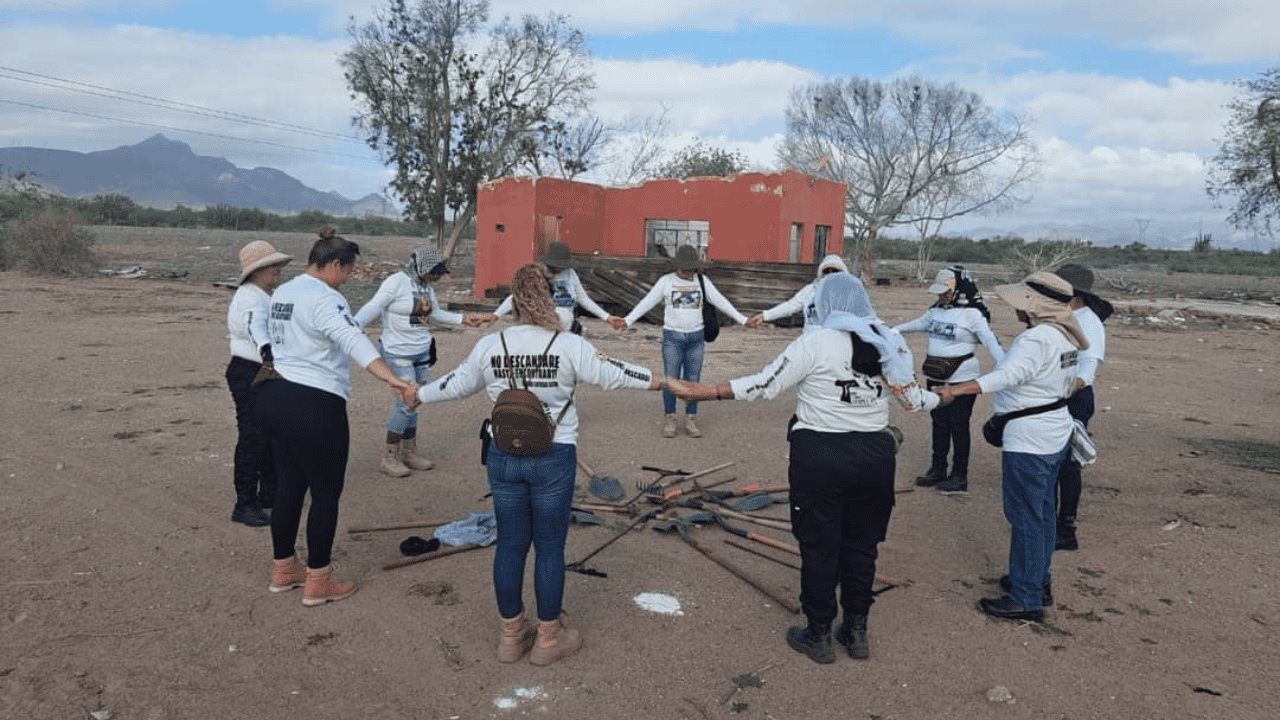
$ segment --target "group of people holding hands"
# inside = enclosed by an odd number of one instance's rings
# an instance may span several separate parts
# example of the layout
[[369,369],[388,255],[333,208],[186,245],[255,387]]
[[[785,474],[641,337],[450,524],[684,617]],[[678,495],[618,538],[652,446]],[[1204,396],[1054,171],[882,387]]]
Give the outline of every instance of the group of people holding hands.
[[[387,384],[393,396],[381,469],[398,477],[432,465],[417,452],[417,405],[455,400],[484,390],[492,401],[511,386],[530,390],[542,404],[553,437],[548,449],[532,454],[487,447],[486,471],[498,527],[493,579],[499,615],[497,659],[546,665],[576,652],[583,637],[563,622],[564,552],[574,488],[579,412],[573,389],[582,382],[607,390],[662,390],[665,438],[677,435],[676,400],[685,401],[684,432],[698,438],[697,403],[710,400],[768,400],[794,388],[796,411],[788,428],[791,523],[802,557],[800,601],[807,623],[787,630],[788,645],[819,663],[834,662],[836,642],[853,658],[869,657],[868,622],[878,545],[885,537],[894,503],[897,439],[888,426],[891,400],[906,412],[933,412],[933,465],[916,483],[950,492],[967,491],[969,424],[975,394],[992,393],[997,414],[1019,413],[1004,426],[1001,465],[1005,515],[1012,527],[1007,594],[980,601],[982,611],[996,618],[1040,619],[1050,594],[1050,560],[1062,534],[1056,491],[1068,460],[1073,418],[1092,413],[1092,394],[1076,403],[1102,358],[1101,322],[1079,318],[1106,305],[1088,292],[1084,268],[1034,273],[1020,283],[994,288],[1029,327],[1003,349],[988,325],[990,314],[970,275],[958,266],[943,270],[929,290],[938,300],[918,319],[891,328],[878,317],[865,287],[837,255],[822,259],[816,279],[780,306],[747,318],[704,276],[697,248],[680,246],[670,272],[624,317],[612,316],[586,295],[567,247],[555,243],[543,257],[516,270],[510,296],[493,315],[452,313],[440,307],[431,284],[448,272],[445,261],[431,245],[415,248],[403,272],[390,275],[371,301],[353,314],[338,289],[349,275],[360,248],[325,228],[313,247],[304,273],[277,288],[281,268],[290,258],[253,242],[241,252],[242,278],[228,318],[233,358],[226,375],[236,401],[238,429],[233,521],[271,526],[275,560],[268,589],[278,593],[302,586],[305,606],[347,598],[356,587],[333,578],[330,557],[349,446],[346,405],[350,392],[348,358]],[[715,383],[701,383],[705,302],[747,327],[803,311],[805,330],[759,372]],[[635,322],[663,302],[662,374],[600,352],[573,329],[578,305],[620,330]],[[429,322],[484,326],[507,314],[514,320],[501,331],[482,336],[459,366],[429,382],[436,353]],[[924,386],[918,383],[906,332],[929,334]],[[294,551],[305,493],[311,492],[305,567]],[[535,612],[528,613],[521,594],[529,549],[534,549]],[[1075,488],[1062,488],[1072,530],[1079,496],[1079,465],[1074,467]],[[973,352],[982,344],[997,365],[984,375]],[[380,317],[383,329],[378,347],[367,338],[363,329]]]

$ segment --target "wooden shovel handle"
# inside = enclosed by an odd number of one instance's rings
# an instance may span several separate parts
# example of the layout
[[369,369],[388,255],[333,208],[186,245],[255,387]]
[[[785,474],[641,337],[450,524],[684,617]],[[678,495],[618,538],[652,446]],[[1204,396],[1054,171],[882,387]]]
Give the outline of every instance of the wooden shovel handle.
[[414,557],[405,558],[387,563],[382,566],[382,570],[389,570],[429,561],[443,557],[479,549],[486,546],[476,545],[465,545],[449,549]]
[[796,546],[756,533],[748,531],[747,534],[748,539],[764,544],[795,555],[800,555],[800,549]]
[[595,472],[580,458],[582,457],[577,457],[577,463],[580,468],[590,477],[596,477]]

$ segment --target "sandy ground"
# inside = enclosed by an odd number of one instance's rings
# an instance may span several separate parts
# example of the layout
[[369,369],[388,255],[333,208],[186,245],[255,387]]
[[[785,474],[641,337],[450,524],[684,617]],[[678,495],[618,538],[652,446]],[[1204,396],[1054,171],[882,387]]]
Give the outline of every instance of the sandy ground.
[[[586,640],[580,655],[549,667],[499,664],[492,658],[497,622],[489,575],[491,549],[384,572],[408,531],[349,536],[348,526],[462,516],[487,506],[475,430],[488,408],[481,397],[423,411],[423,444],[439,467],[400,481],[376,473],[389,393],[359,372],[350,411],[353,441],[336,554],[341,574],[360,582],[349,601],[308,610],[297,593],[268,594],[269,533],[230,523],[233,407],[224,383],[226,290],[209,286],[208,278],[45,280],[0,273],[4,421],[0,433],[0,717],[7,718],[238,718],[934,718],[1273,718],[1279,716],[1280,548],[1280,392],[1274,378],[1280,327],[1253,318],[1125,315],[1109,323],[1109,357],[1100,374],[1095,430],[1102,460],[1086,470],[1079,551],[1054,556],[1056,605],[1043,625],[991,622],[974,608],[1006,567],[1008,529],[1001,515],[997,453],[976,438],[970,495],[957,499],[911,488],[910,480],[928,464],[928,416],[895,414],[908,439],[899,456],[899,500],[880,561],[880,572],[911,583],[882,593],[871,615],[872,659],[819,666],[787,649],[782,634],[797,618],[672,537],[641,527],[591,560],[608,578],[568,574],[565,606]],[[661,439],[658,395],[581,389],[580,457],[628,487],[654,476],[640,465],[696,470],[732,460],[736,465],[711,477],[779,484],[786,476],[784,428],[792,401],[703,405],[704,439]],[[760,368],[789,342],[795,331],[727,329],[708,353],[704,379],[723,379]],[[718,529],[698,529],[697,540],[786,598],[797,595],[798,572],[727,546]],[[660,363],[656,328],[618,334],[588,319],[587,334],[606,353],[652,365]],[[915,316],[928,300],[920,287],[896,285],[873,292],[881,315],[892,322]],[[441,372],[462,359],[481,330],[441,331]],[[576,560],[611,536],[609,528],[574,526],[567,555]],[[649,613],[632,600],[641,592],[669,593],[680,601],[683,615]],[[1011,312],[997,304],[995,328],[1006,342],[1018,331]],[[1007,687],[1013,703],[992,703],[988,692]],[[989,399],[979,398],[975,418],[989,414]]]

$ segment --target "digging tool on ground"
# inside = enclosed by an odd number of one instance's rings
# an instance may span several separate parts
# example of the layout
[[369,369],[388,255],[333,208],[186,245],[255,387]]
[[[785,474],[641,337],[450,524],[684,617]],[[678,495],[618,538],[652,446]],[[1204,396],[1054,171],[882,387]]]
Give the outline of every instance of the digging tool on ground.
[[771,494],[789,493],[789,486],[777,486],[763,487],[759,481],[755,481],[735,489],[711,491],[712,484],[702,485],[704,492],[709,499],[718,500],[726,500],[733,497],[747,496],[758,493]]
[[791,527],[789,522],[778,519],[762,518],[738,512],[728,507],[720,506],[711,511],[700,501],[692,499],[686,499],[677,503],[683,506],[700,510],[708,510],[717,514],[737,520],[748,522],[775,530],[790,531]]
[[615,502],[622,499],[625,494],[621,484],[616,477],[598,475],[579,457],[577,461],[578,466],[589,476],[588,489],[594,495],[608,502]]
[[380,525],[354,526],[347,529],[348,534],[376,532],[407,529],[436,527],[453,522],[456,518],[452,519],[409,522]]
[[732,466],[737,463],[733,461],[689,474],[682,475],[671,481],[659,480],[642,486],[637,494],[627,500],[624,504],[631,504],[644,495],[662,495],[674,485],[711,474]]
[[800,549],[794,545],[749,531],[745,529],[728,524],[717,512],[716,514],[717,522],[721,528],[730,533],[795,555],[800,555]]
[[390,570],[429,561],[448,556],[463,553],[482,548],[488,546],[476,545],[463,545],[430,554],[402,559],[390,562],[382,566],[382,570]]
[[800,613],[800,609],[796,604],[777,595],[731,563],[716,556],[705,549],[700,544],[693,540],[689,532],[689,524],[677,522],[675,528],[677,533],[684,542],[715,563],[739,579],[748,584],[770,600],[794,614]]
[[[673,488],[659,495],[647,495],[648,501],[662,504],[666,504],[679,497],[686,494],[696,493],[697,489],[683,488]],[[737,476],[724,479],[720,484],[736,482]]]
[[618,532],[579,560],[566,565],[565,570],[596,577],[607,577],[607,573],[584,566],[585,562],[624,536],[628,534],[636,527],[657,515],[662,509],[656,508],[639,516]]
[[729,538],[725,538],[723,542],[728,545],[749,553],[763,558],[784,566],[798,571],[801,570],[801,566],[772,556]]

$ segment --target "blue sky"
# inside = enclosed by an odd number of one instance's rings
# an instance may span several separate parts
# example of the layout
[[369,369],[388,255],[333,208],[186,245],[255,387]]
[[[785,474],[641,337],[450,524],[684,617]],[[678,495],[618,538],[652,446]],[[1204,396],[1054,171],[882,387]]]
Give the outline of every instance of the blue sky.
[[[1148,238],[1186,244],[1200,226],[1249,247],[1264,242],[1246,234],[1233,236],[1204,194],[1204,166],[1227,117],[1223,106],[1235,92],[1230,83],[1280,63],[1280,4],[1270,0],[1224,0],[1220,2],[1079,0],[1069,4],[1031,0],[900,0],[889,3],[854,0],[664,0],[494,0],[492,15],[561,11],[586,32],[596,61],[596,113],[618,124],[669,108],[669,150],[697,139],[742,151],[761,169],[774,163],[788,91],[797,84],[843,75],[888,78],[902,73],[955,82],[978,93],[996,108],[1032,117],[1043,166],[1029,203],[1003,216],[965,218],[944,229],[1070,235],[1083,229],[1116,242],[1135,239],[1138,219],[1149,219]],[[167,112],[29,82],[34,73],[347,134],[354,109],[335,61],[347,44],[346,17],[367,18],[374,3],[352,0],[284,0],[200,2],[173,0],[0,0],[0,41],[7,51],[0,65],[0,119],[0,145],[29,145],[89,151],[135,142],[157,131],[191,144],[198,153],[225,156],[240,166],[276,166],[315,187],[355,197],[379,191],[388,173],[364,146]]]

